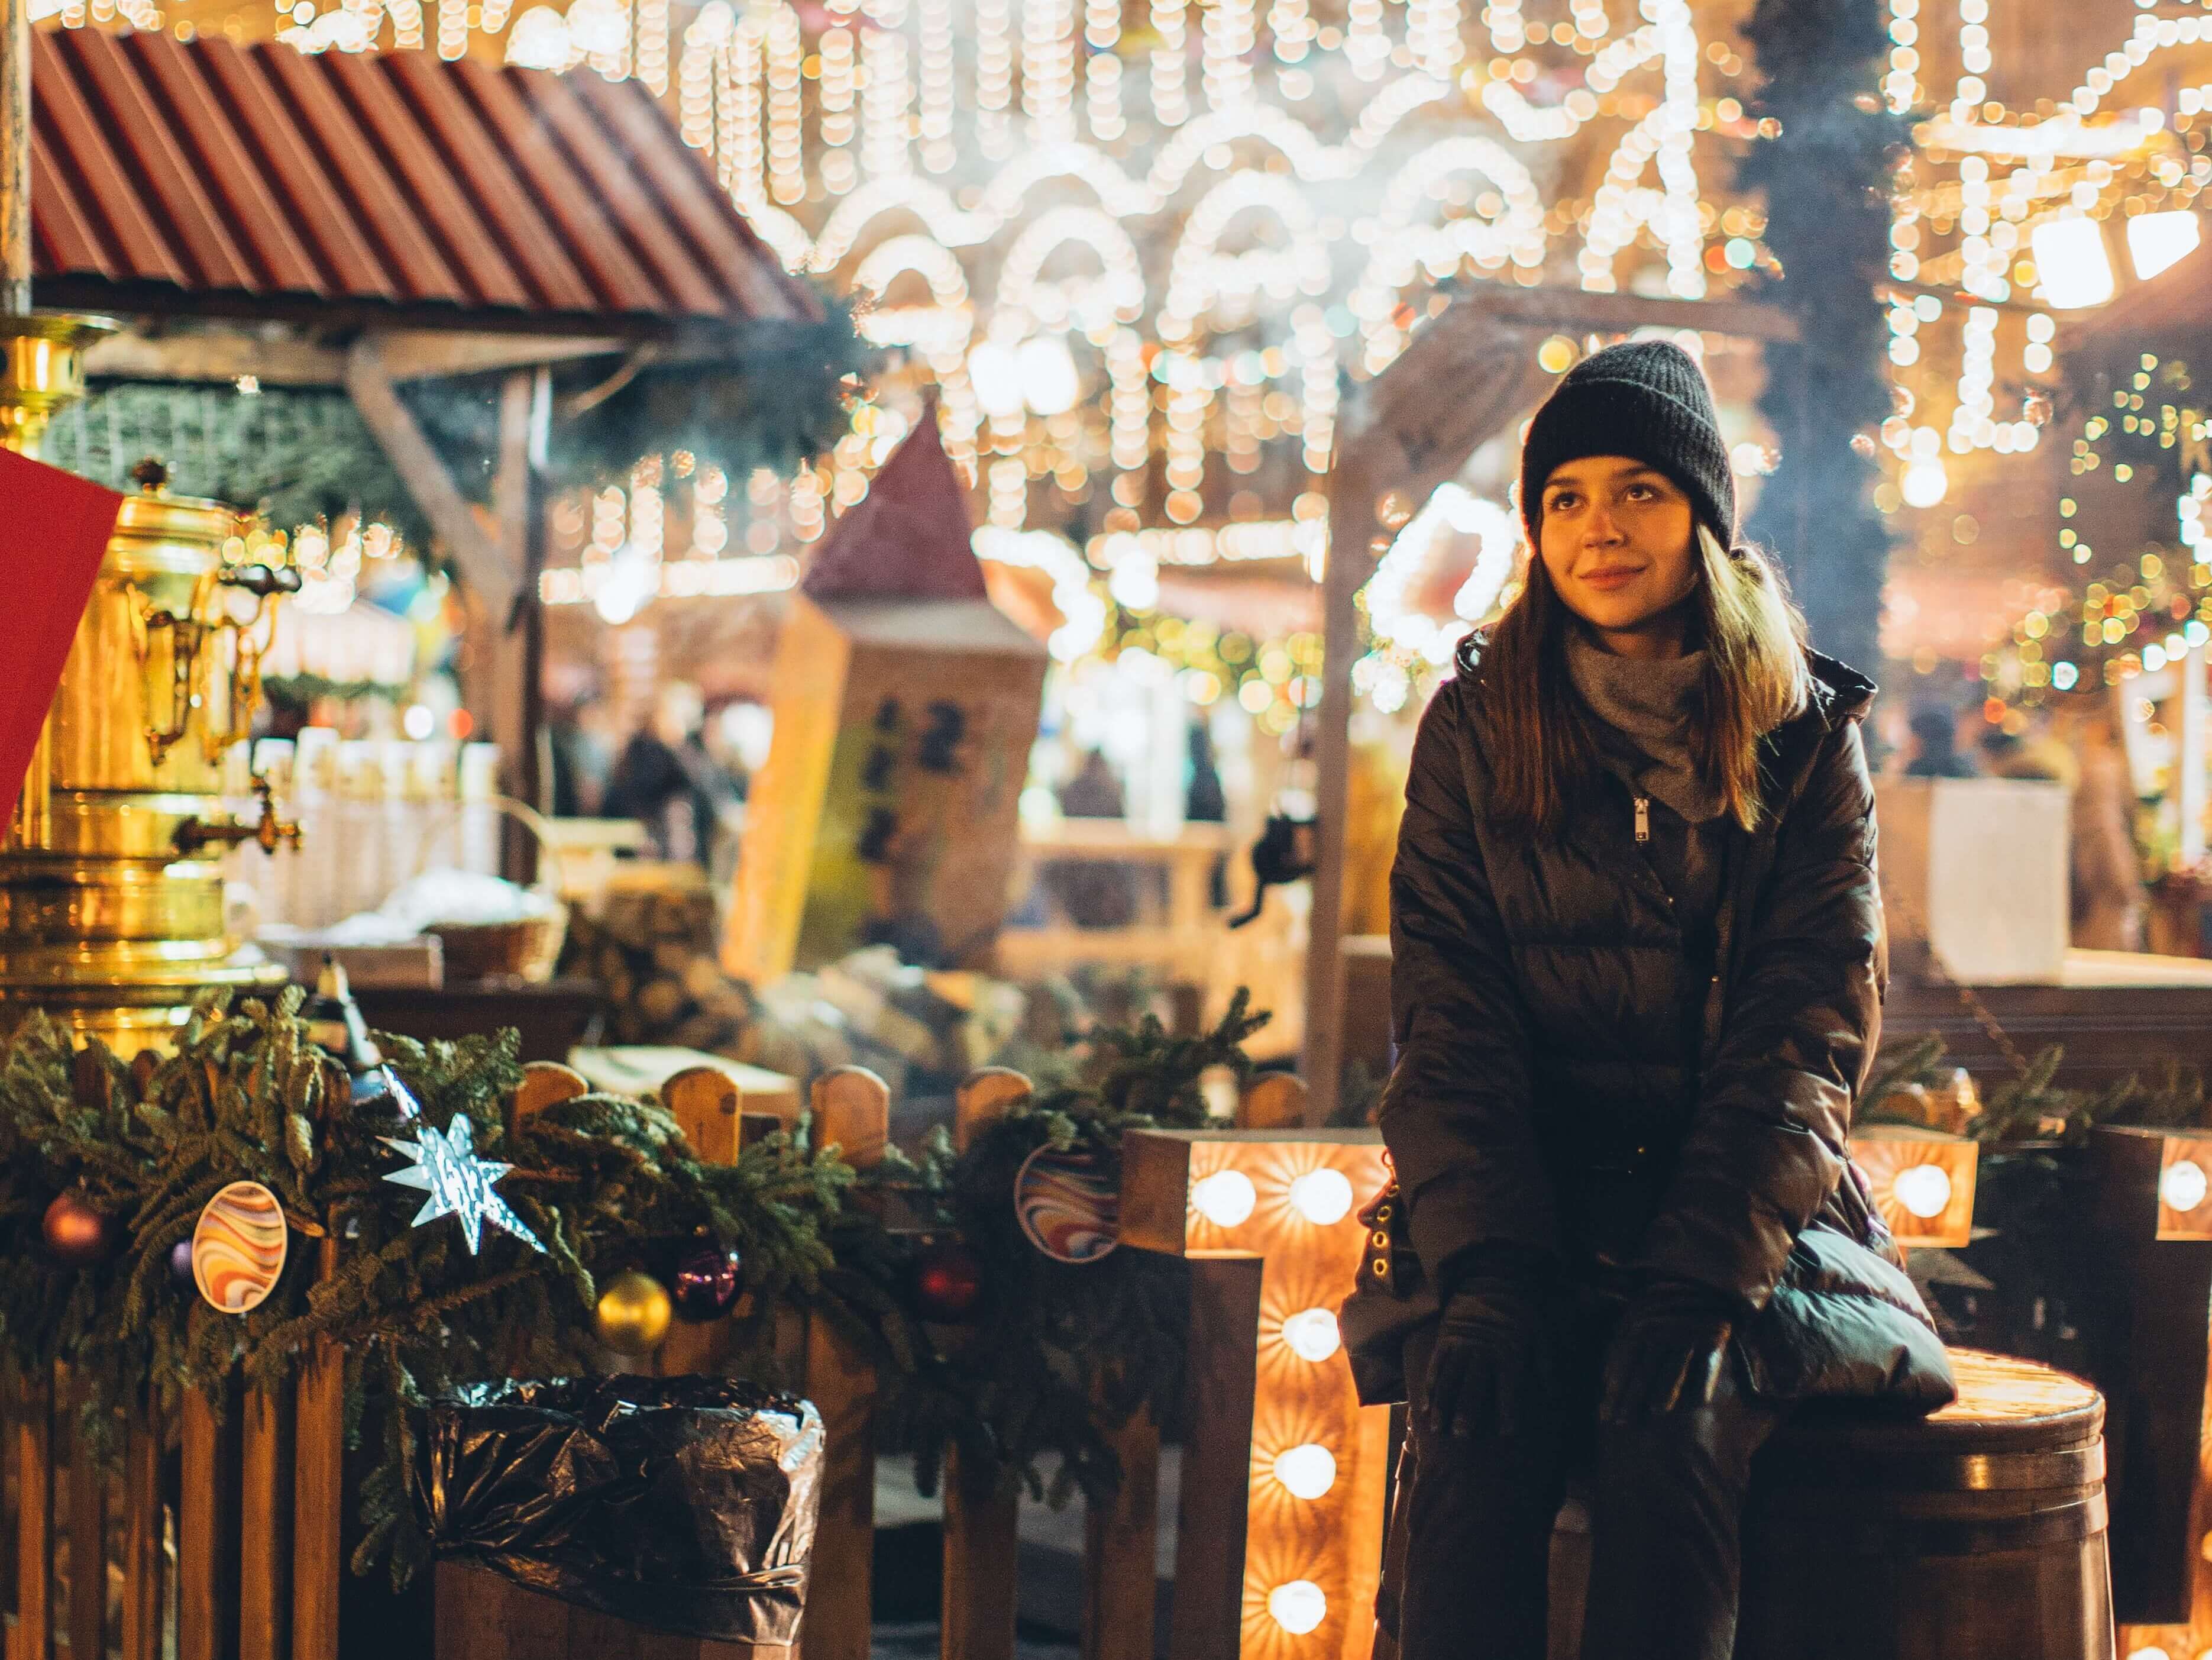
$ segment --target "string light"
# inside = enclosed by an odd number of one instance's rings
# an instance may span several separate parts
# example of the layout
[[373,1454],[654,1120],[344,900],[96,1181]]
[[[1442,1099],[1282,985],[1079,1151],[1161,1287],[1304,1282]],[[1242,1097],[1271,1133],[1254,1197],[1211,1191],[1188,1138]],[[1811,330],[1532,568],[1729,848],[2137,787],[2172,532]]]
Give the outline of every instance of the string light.
[[919,19],[920,106],[918,129],[923,166],[927,172],[942,173],[951,169],[957,158],[953,139],[955,68],[954,36],[951,0],[916,0]]
[[1202,78],[1206,101],[1211,108],[1222,111],[1247,102],[1252,93],[1252,78],[1249,58],[1255,46],[1255,26],[1252,0],[1216,0],[1204,10],[1202,27]]
[[1026,0],[1023,9],[1022,106],[1035,136],[1050,141],[1066,141],[1074,138],[1073,9],[1070,0]]
[[1008,116],[1012,100],[1012,80],[1014,61],[1008,0],[975,0],[974,15],[975,63],[975,94],[977,109],[975,122],[978,147],[985,158],[1003,159],[1013,149]]
[[1188,119],[1185,31],[1186,0],[1150,0],[1150,23],[1158,42],[1149,54],[1150,82],[1154,119],[1162,127],[1175,128]]

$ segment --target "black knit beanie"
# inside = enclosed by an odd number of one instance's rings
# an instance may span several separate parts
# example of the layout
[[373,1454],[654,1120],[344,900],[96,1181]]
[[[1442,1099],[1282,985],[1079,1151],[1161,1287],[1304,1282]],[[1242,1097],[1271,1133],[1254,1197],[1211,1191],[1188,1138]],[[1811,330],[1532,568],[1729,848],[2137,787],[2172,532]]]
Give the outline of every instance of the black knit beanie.
[[1672,342],[1649,340],[1612,345],[1585,358],[1568,372],[1532,420],[1522,459],[1521,508],[1532,545],[1536,545],[1543,486],[1553,471],[1567,462],[1594,455],[1620,455],[1644,463],[1666,474],[1688,495],[1697,517],[1732,548],[1736,534],[1736,507],[1732,471],[1708,384],[1696,362]]

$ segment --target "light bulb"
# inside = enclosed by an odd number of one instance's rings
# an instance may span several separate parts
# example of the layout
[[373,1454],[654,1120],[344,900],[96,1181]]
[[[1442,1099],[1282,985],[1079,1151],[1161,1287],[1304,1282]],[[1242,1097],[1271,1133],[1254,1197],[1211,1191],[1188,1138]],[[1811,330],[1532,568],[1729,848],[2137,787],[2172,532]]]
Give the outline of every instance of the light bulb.
[[2125,222],[2130,261],[2138,279],[2148,279],[2160,274],[2194,252],[2201,240],[2201,229],[2196,212],[2188,209],[2136,216]]
[[1285,1631],[1296,1636],[1310,1633],[1319,1627],[1328,1614],[1328,1602],[1324,1591],[1312,1581],[1301,1579],[1289,1582],[1273,1589],[1268,1596],[1268,1611]]
[[2115,290],[2114,275],[2100,224],[2087,217],[2044,221],[2031,232],[2031,249],[2047,305],[2058,309],[2098,306],[2112,299]]
[[1192,1189],[1192,1201],[1203,1217],[1213,1225],[1225,1228],[1237,1226],[1250,1217],[1256,1202],[1256,1192],[1249,1178],[1238,1170],[1221,1170],[1202,1179]]
[[605,54],[617,52],[628,43],[629,29],[628,9],[611,0],[576,0],[568,9],[566,19],[570,36],[577,49],[587,54]]
[[2130,1651],[2125,1660],[2170,1660],[2170,1657],[2165,1649],[2154,1646],[2148,1646]]
[[1306,1500],[1318,1499],[1332,1489],[1336,1477],[1336,1462],[1328,1449],[1317,1444],[1309,1443],[1285,1450],[1273,1460],[1273,1472],[1277,1481],[1295,1497]]
[[2208,1192],[2208,1177],[2203,1167],[2191,1160],[2181,1159],[2166,1167],[2160,1177],[2160,1194],[2164,1203],[2174,1211],[2185,1213],[2194,1210],[2203,1202]]
[[968,371],[977,404],[988,417],[1013,417],[1021,415],[1024,408],[1020,367],[1013,350],[988,340],[976,345],[969,356]]
[[1285,1343],[1300,1358],[1314,1364],[1322,1363],[1335,1354],[1341,1342],[1336,1314],[1327,1308],[1310,1308],[1286,1317],[1280,1327]]
[[1324,1168],[1310,1171],[1293,1181],[1289,1190],[1290,1201],[1305,1219],[1317,1225],[1328,1226],[1342,1220],[1352,1210],[1354,1195],[1350,1180],[1338,1170]]
[[1066,412],[1075,405],[1081,393],[1080,377],[1065,338],[1055,335],[1042,335],[1024,342],[1018,350],[1018,373],[1023,398],[1031,410],[1046,417]]
[[1912,1216],[1925,1220],[1940,1216],[1950,1203],[1953,1188],[1949,1176],[1940,1165],[1923,1163],[1899,1172],[1893,1182],[1893,1191],[1899,1205]]
[[1940,459],[1916,459],[1905,468],[1900,484],[1901,493],[1905,502],[1917,508],[1932,508],[1942,502],[1948,489],[1948,474]]
[[506,62],[512,65],[557,71],[566,68],[575,51],[568,22],[556,9],[541,5],[527,9],[509,29],[506,48]]

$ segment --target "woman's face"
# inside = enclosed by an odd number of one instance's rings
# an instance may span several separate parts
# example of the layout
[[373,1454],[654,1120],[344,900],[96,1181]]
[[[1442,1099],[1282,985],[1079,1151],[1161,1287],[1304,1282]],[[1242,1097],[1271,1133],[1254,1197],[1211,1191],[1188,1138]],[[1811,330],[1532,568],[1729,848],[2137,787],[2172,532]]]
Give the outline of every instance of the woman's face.
[[1696,588],[1698,567],[1692,509],[1687,495],[1664,473],[1627,457],[1599,456],[1577,459],[1555,468],[1542,487],[1538,552],[1556,590],[1568,606],[1595,630],[1607,648],[1620,655],[1679,655],[1686,623],[1682,604]]

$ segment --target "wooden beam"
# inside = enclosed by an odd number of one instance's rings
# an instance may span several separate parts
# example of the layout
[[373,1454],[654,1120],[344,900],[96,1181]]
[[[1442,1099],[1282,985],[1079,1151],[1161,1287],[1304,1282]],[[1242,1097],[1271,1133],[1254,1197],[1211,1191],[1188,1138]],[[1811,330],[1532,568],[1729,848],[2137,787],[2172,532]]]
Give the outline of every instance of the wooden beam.
[[1469,307],[1495,319],[1549,327],[1565,332],[1618,332],[1646,326],[1697,329],[1702,331],[1764,341],[1789,341],[1799,337],[1794,315],[1766,301],[1729,299],[1698,300],[1593,292],[1548,285],[1526,288],[1486,282],[1441,284],[1436,292],[1449,296],[1454,307]]
[[370,430],[408,485],[465,581],[479,592],[492,616],[502,621],[512,605],[518,581],[518,569],[497,538],[484,532],[473,509],[398,392],[379,337],[372,335],[357,342],[348,352],[344,372],[344,386]]
[[470,333],[422,330],[385,331],[380,337],[387,370],[396,381],[532,368],[538,366],[627,351],[635,344],[620,339],[551,335]]
[[345,352],[291,337],[231,331],[191,331],[155,335],[125,332],[109,337],[88,350],[83,362],[90,377],[210,384],[234,383],[241,375],[253,375],[264,386],[335,387],[344,382]]
[[[185,327],[174,331],[119,333],[99,343],[85,354],[86,374],[93,377],[210,384],[229,383],[250,374],[266,386],[337,387],[347,385],[348,351],[302,337],[290,325],[272,324],[257,327]],[[394,383],[530,368],[624,351],[629,343],[610,338],[404,330],[380,332],[375,338],[384,373]]]

